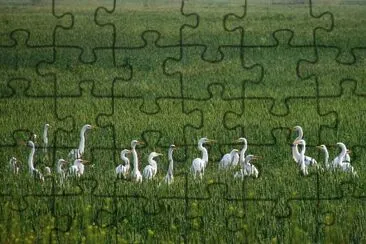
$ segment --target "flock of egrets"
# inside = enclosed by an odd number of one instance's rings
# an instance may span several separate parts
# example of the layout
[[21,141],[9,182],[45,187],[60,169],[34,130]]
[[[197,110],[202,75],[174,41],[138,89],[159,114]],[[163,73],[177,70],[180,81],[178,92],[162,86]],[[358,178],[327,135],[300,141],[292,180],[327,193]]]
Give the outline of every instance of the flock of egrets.
[[[148,164],[141,173],[139,169],[139,158],[135,147],[144,143],[137,140],[131,140],[131,149],[122,149],[120,157],[123,162],[115,168],[116,177],[130,178],[132,181],[139,182],[155,178],[158,170],[156,158],[164,154],[155,152],[151,152],[148,157]],[[250,154],[246,155],[248,144],[246,138],[239,138],[236,142],[244,143],[241,150],[235,149],[224,155],[218,164],[219,170],[235,169],[240,168],[232,177],[240,179],[250,176],[257,178],[259,174],[258,169],[250,162],[261,157]],[[69,177],[81,177],[84,173],[85,169],[84,165],[90,163],[86,160],[82,159],[85,149],[86,138],[85,133],[94,127],[86,123],[82,128],[80,132],[80,140],[78,148],[71,150],[67,157],[74,163],[67,168],[68,161],[63,159],[59,159],[56,164],[56,173],[59,177],[61,183]],[[303,137],[303,131],[300,126],[296,126],[292,129],[298,134],[292,145],[292,156],[297,165],[304,176],[308,175],[308,168],[314,166],[324,172],[324,168],[320,166],[314,158],[305,155],[306,149],[306,143]],[[325,156],[324,162],[325,170],[333,170],[338,169],[350,173],[354,176],[358,176],[350,162],[349,150],[346,147],[344,143],[338,142],[337,144],[341,150],[338,156],[329,163],[329,155],[326,145],[321,145],[317,147],[324,152]],[[198,148],[201,153],[201,157],[193,159],[190,170],[195,180],[197,176],[202,179],[209,160],[208,151],[204,145],[216,141],[203,137],[198,142]],[[44,182],[44,175],[52,175],[51,168],[45,167],[42,174],[34,165],[34,157],[36,149],[34,141],[37,135],[33,134],[27,144],[31,149],[28,159],[28,164],[29,174],[33,177]],[[174,179],[173,174],[173,152],[176,146],[172,144],[169,148],[168,153],[169,164],[167,173],[163,181],[167,184],[172,184]],[[10,168],[14,174],[18,174],[21,162],[13,156],[10,160]],[[43,132],[43,151],[47,154],[48,140],[48,132],[49,124],[45,124]],[[129,154],[132,154],[133,165],[132,172],[130,165]]]

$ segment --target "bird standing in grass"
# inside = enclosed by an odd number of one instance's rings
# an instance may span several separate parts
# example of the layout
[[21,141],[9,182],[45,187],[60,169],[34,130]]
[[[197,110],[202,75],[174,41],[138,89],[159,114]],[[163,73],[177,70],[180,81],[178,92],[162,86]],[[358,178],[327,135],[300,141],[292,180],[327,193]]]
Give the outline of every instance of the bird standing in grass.
[[125,150],[122,150],[120,155],[121,159],[124,163],[124,165],[122,164],[118,165],[115,170],[117,177],[117,178],[121,178],[123,176],[125,178],[126,178],[129,172],[130,168],[130,162],[127,156],[127,154],[131,153],[131,151],[127,149],[123,149]]
[[171,144],[168,151],[168,158],[169,164],[167,173],[164,179],[164,182],[169,185],[174,182],[173,171],[173,163],[174,165],[173,156],[173,152],[175,149],[176,148],[174,144]]
[[67,161],[63,159],[59,159],[56,165],[56,172],[59,176],[60,180],[60,183],[63,184],[63,182],[66,176],[66,173],[62,166],[66,164],[67,162]]
[[142,176],[140,170],[139,172],[138,163],[138,156],[136,150],[136,146],[139,145],[143,144],[144,143],[137,140],[132,140],[131,143],[131,149],[133,157],[133,160],[134,168],[133,168],[131,176],[134,181],[142,183]]
[[214,142],[214,141],[204,137],[205,138],[201,138],[198,142],[198,148],[202,153],[202,157],[200,158],[195,158],[192,162],[191,171],[193,174],[195,180],[196,178],[197,173],[198,173],[201,180],[204,174],[204,171],[207,165],[208,161],[208,153],[207,149],[202,145],[206,143]]
[[351,162],[345,160],[347,153],[348,155],[350,151],[346,148],[345,144],[341,142],[338,142],[337,144],[341,149],[341,151],[339,155],[333,160],[333,164],[332,164],[334,168],[339,168],[343,171],[352,173],[353,176],[357,176],[357,172],[355,171],[353,166],[349,163]]
[[82,157],[84,153],[85,147],[85,140],[86,142],[85,135],[86,131],[87,131],[93,128],[91,125],[87,124],[83,126],[80,132],[80,140],[79,145],[77,149],[73,149],[69,152],[68,156],[72,159],[77,159]]
[[247,155],[241,164],[241,168],[240,171],[239,171],[234,174],[234,178],[240,178],[243,180],[245,176],[253,176],[254,178],[258,178],[259,173],[258,169],[250,162],[253,160],[255,160],[261,158],[255,155]]
[[329,153],[326,146],[323,144],[319,146],[316,147],[319,149],[323,151],[325,156],[324,161],[325,169],[328,170],[330,169],[329,158]]
[[47,153],[48,145],[48,128],[51,127],[47,122],[44,126],[43,135],[43,152],[46,153]]
[[[301,139],[304,140],[303,137],[303,130],[301,126],[295,126],[293,129],[294,131],[298,133],[298,135],[294,141],[292,145],[292,152],[293,158],[296,163],[299,163],[301,159],[301,154],[298,149],[298,144],[294,143],[297,141]],[[317,161],[313,158],[305,155],[304,157],[304,161],[306,165],[317,165]]]
[[219,163],[219,169],[226,169],[228,168],[237,166],[237,165],[239,161],[239,156],[238,151],[237,149],[233,149],[230,153],[225,154],[222,158]]
[[20,166],[18,161],[17,158],[13,157],[11,157],[9,163],[10,170],[15,174],[18,174],[19,172]]
[[154,178],[157,172],[157,163],[154,159],[154,158],[162,155],[161,153],[153,152],[151,152],[148,157],[148,165],[144,168],[143,173],[143,178],[150,180]]
[[34,166],[34,162],[35,146],[33,142],[32,141],[28,141],[27,145],[32,148],[28,158],[28,162],[29,172],[31,176],[38,180],[43,181],[44,181],[44,177],[42,173],[37,169]]
[[69,174],[74,176],[81,177],[84,173],[85,168],[84,163],[87,163],[88,161],[80,159],[75,159],[73,164],[69,169]]

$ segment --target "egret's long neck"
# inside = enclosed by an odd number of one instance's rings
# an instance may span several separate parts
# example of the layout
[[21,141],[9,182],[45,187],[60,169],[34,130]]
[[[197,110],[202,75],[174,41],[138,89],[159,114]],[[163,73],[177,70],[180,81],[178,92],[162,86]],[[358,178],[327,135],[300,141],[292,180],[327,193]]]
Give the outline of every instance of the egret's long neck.
[[173,172],[173,149],[169,149],[168,156],[169,163],[168,172],[171,172],[169,173]]
[[132,148],[132,152],[134,163],[134,170],[138,170],[138,156],[134,145]]
[[28,158],[28,162],[29,170],[32,172],[34,169],[34,163],[33,163],[35,151],[35,147],[36,146],[32,145],[31,151]]
[[297,160],[301,157],[299,156],[301,156],[299,151],[298,150],[298,146],[297,144],[293,144],[292,147],[292,154],[294,159]]
[[206,164],[208,161],[208,152],[206,148],[202,146],[204,145],[200,144],[199,143],[198,148],[202,153],[202,159]]
[[125,165],[129,165],[130,163],[128,158],[124,155],[122,155],[121,158],[125,163]]
[[325,160],[325,166],[328,167],[329,165],[329,153],[327,149],[328,148],[324,148]]
[[148,160],[149,164],[155,168],[157,168],[157,163],[153,158],[152,156],[149,156]]
[[297,139],[296,137],[295,141],[298,140],[302,139],[303,137],[303,130],[300,128],[297,129],[298,134]]
[[62,171],[62,165],[61,161],[58,161],[57,164],[57,168],[56,168],[58,173],[61,173]]
[[241,151],[240,152],[240,160],[243,164],[245,160],[245,155],[247,148],[247,142],[244,142],[244,145]]
[[48,127],[46,126],[44,127],[43,136],[43,140],[45,145],[49,144],[48,143]]
[[339,162],[343,162],[343,160],[345,156],[347,153],[347,149],[344,147],[342,147],[342,149],[339,155]]
[[83,154],[85,149],[85,136],[86,128],[83,128],[80,133],[80,137],[79,150],[80,154]]

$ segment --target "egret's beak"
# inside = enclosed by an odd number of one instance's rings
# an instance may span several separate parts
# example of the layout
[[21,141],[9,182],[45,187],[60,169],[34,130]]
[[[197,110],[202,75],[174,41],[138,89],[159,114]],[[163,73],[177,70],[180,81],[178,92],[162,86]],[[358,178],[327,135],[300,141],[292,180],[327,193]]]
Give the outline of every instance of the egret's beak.
[[320,146],[316,146],[316,148],[321,149],[323,148]]
[[347,153],[350,154],[352,153],[352,151],[348,149],[347,148]]
[[206,142],[209,143],[216,143],[218,141],[210,139]]
[[163,156],[163,154],[161,153],[156,154],[159,156]]
[[141,141],[137,141],[137,145],[144,145],[145,143]]
[[263,159],[261,158],[263,157],[254,155],[252,159],[256,160],[259,159]]
[[82,163],[85,164],[89,164],[91,162],[87,160],[82,160]]

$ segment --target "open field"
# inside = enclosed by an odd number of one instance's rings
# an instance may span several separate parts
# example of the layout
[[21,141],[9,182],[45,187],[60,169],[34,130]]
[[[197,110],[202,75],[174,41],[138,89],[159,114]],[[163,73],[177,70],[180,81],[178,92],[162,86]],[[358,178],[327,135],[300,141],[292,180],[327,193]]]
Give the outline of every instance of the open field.
[[[105,8],[100,8],[101,2],[94,1],[86,5],[81,2],[70,6],[67,1],[56,5],[53,14],[51,4],[0,6],[0,89],[0,173],[0,243],[7,243],[75,243],[187,242],[230,243],[337,243],[366,243],[365,169],[366,147],[366,85],[365,7],[361,5],[332,5],[314,4],[312,11],[317,18],[309,16],[309,5],[247,5],[246,18],[235,18],[243,14],[243,5],[231,0],[229,5],[186,2],[182,11],[180,1],[168,1],[151,4],[118,4],[112,13],[113,5],[105,0]],[[22,145],[32,131],[38,135],[35,167],[39,169],[49,166],[54,171],[56,161],[78,145],[80,128],[87,123],[98,126],[87,133],[85,157],[94,167],[86,166],[86,173],[79,179],[68,179],[64,185],[59,184],[57,176],[48,176],[42,184],[29,176],[27,159],[31,148]],[[351,151],[351,162],[358,174],[356,178],[345,172],[322,172],[311,166],[308,177],[302,176],[291,154],[291,145],[296,136],[291,130],[294,125],[302,125],[307,145],[306,154],[314,157],[323,168],[324,154],[315,146],[326,143],[332,160],[340,151],[334,144],[342,140]],[[146,144],[137,148],[141,171],[147,164],[148,155],[152,150],[165,154],[158,160],[158,172],[155,180],[138,184],[128,180],[115,179],[114,169],[121,161],[119,155],[122,148],[130,148],[131,139],[139,139]],[[243,136],[248,139],[248,153],[263,157],[254,162],[260,172],[258,179],[233,180],[233,173],[239,170],[218,171],[220,157],[232,149],[243,147],[234,140]],[[201,155],[196,146],[198,139],[205,136],[218,142],[208,145],[209,161],[202,181],[194,181],[190,172],[191,160]],[[168,167],[167,149],[172,142],[178,147],[174,154],[174,183],[168,187],[161,183]],[[50,123],[48,153],[43,153],[42,128],[45,122]],[[13,155],[22,161],[19,176],[10,172],[8,162]],[[198,15],[200,21],[197,29],[193,29]]]

